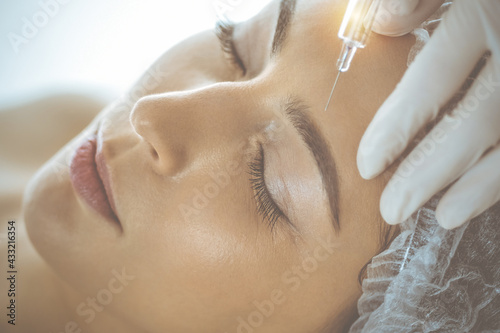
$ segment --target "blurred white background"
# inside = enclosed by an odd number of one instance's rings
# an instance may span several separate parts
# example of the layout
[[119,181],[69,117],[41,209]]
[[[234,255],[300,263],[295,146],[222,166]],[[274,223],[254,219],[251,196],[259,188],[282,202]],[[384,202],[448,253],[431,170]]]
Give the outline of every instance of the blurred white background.
[[226,9],[227,16],[236,21],[245,19],[257,13],[270,0],[98,0],[0,0],[0,106],[18,102],[30,97],[54,91],[85,91],[100,95],[106,99],[113,98],[127,89],[150,64],[172,45],[197,32],[214,27],[217,17],[215,8]]

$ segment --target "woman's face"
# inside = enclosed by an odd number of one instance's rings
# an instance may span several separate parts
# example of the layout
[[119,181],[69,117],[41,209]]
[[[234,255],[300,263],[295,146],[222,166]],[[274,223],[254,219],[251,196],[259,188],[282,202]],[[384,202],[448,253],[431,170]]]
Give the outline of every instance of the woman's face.
[[[344,11],[345,1],[299,1],[272,2],[257,17],[234,28],[233,43],[225,41],[226,50],[235,49],[236,55],[225,54],[213,30],[191,37],[165,54],[123,99],[110,106],[78,137],[57,154],[37,175],[26,192],[25,217],[32,242],[57,274],[73,288],[79,303],[107,288],[116,271],[125,272],[129,279],[109,304],[100,304],[107,314],[139,330],[151,332],[311,332],[341,329],[352,317],[360,291],[357,278],[362,266],[380,250],[382,224],[378,211],[378,199],[386,180],[363,181],[357,173],[355,155],[361,136],[377,108],[390,93],[406,68],[406,56],[413,42],[411,37],[394,39],[373,35],[366,50],[360,50],[349,72],[342,75],[328,111],[324,110],[336,72],[335,64],[341,45],[336,35]],[[87,139],[95,134],[99,175],[108,179],[106,190],[113,212],[100,202],[93,207],[86,202],[103,199],[78,182],[95,174],[91,167],[85,172],[85,151],[93,153],[92,142]],[[85,305],[77,313],[85,320],[92,321],[92,306]],[[228,37],[231,27],[224,27],[220,37]],[[61,172],[59,166],[72,160],[71,165]],[[129,102],[144,94],[136,103]],[[82,156],[74,158],[77,149]]]

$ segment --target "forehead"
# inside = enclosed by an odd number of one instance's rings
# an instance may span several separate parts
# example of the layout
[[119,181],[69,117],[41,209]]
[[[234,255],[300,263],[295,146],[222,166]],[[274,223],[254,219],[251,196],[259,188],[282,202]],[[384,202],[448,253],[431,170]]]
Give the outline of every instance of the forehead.
[[332,36],[336,37],[340,23],[346,8],[347,1],[327,0],[296,0],[296,11],[294,19],[294,23],[300,25],[305,29],[312,28],[311,32],[318,30],[327,30],[333,34]]
[[[340,44],[337,34],[345,7],[342,3],[337,1],[311,0],[287,0],[283,1],[274,1],[294,8],[293,14],[290,18],[285,33],[286,37],[281,48],[282,50],[286,49],[285,53],[292,53],[295,62],[298,58],[307,55],[308,61],[313,61],[317,62],[323,60],[323,56],[326,54],[331,57]],[[334,60],[329,58],[329,62]],[[281,23],[278,22],[278,28]]]

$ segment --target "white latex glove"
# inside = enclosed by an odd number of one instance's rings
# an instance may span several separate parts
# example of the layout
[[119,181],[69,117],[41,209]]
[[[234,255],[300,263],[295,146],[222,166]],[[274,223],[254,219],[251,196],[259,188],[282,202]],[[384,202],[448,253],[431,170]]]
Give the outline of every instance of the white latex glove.
[[381,0],[381,5],[373,24],[372,31],[373,31],[379,34],[394,37],[400,36],[408,33],[415,29],[439,8],[443,4],[444,0]]
[[451,115],[446,116],[419,144],[401,164],[383,192],[380,204],[381,214],[388,223],[396,224],[405,220],[435,194],[456,181],[441,199],[436,212],[438,222],[444,227],[450,229],[458,226],[481,213],[500,200],[500,0],[456,0],[430,40],[410,67],[395,90],[378,111],[361,140],[357,158],[358,168],[363,178],[370,179],[380,174],[399,157],[420,129],[437,116],[439,110],[460,88],[485,51],[490,50],[492,55],[464,99]]

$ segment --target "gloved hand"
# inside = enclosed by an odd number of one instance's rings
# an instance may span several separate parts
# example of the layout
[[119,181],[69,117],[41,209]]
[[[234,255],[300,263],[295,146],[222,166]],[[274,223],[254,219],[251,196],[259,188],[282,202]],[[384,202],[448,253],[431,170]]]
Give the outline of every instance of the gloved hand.
[[476,216],[500,200],[500,0],[455,0],[449,11],[427,44],[410,67],[395,90],[378,111],[361,140],[357,158],[358,168],[363,178],[370,179],[378,175],[397,159],[422,127],[435,118],[439,110],[460,88],[481,57],[488,49],[492,55],[463,100],[453,112],[442,119],[436,126],[416,147],[400,165],[382,194],[380,207],[383,218],[390,224],[396,224],[405,220],[435,194],[456,181],[442,198],[437,208],[436,215],[440,224],[447,229],[456,227]]
[[410,32],[421,24],[443,4],[444,0],[381,0],[380,8],[375,18],[372,30],[373,31],[379,34],[394,37],[401,36]]

